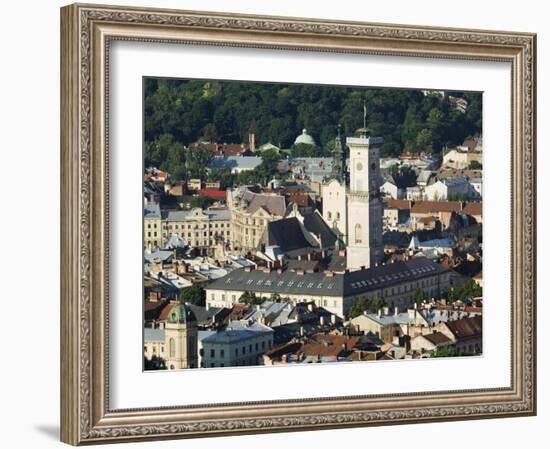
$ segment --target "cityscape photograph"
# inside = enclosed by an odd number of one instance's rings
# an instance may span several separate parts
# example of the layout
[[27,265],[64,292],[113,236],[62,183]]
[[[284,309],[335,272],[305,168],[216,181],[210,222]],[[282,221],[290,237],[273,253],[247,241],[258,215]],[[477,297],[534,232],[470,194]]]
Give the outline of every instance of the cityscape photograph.
[[196,79],[145,78],[143,85],[143,370],[168,370],[401,360],[482,355],[483,278],[482,273],[483,239],[482,223],[483,179],[482,92],[472,92]]

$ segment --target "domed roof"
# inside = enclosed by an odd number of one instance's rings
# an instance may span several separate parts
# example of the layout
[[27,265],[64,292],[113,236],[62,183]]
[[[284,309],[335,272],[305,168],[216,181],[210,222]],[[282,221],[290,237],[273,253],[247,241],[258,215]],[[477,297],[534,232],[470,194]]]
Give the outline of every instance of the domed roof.
[[174,306],[170,311],[168,318],[168,322],[173,323],[181,323],[196,322],[196,317],[192,310],[181,303]]
[[294,144],[305,144],[309,145],[316,146],[316,142],[315,141],[311,135],[307,134],[307,130],[305,128],[302,130],[302,134],[299,135],[295,140]]

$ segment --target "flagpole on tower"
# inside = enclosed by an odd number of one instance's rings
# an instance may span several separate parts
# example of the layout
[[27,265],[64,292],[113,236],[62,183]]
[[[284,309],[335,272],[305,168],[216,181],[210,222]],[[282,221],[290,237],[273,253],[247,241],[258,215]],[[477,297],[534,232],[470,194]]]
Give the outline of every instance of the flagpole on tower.
[[366,129],[366,110],[367,112],[366,105],[366,100],[364,100],[363,105],[363,112],[364,124],[363,128]]

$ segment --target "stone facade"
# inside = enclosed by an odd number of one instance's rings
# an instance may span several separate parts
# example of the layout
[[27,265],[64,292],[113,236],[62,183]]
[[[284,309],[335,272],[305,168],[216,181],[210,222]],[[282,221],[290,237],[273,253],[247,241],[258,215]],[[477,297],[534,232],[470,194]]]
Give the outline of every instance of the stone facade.
[[382,261],[384,255],[382,237],[382,228],[383,208],[380,196],[380,167],[379,148],[377,141],[364,134],[357,138],[353,137],[347,139],[347,144],[350,150],[350,186],[348,196],[348,232],[347,269],[356,270],[362,267],[368,268],[376,265]]

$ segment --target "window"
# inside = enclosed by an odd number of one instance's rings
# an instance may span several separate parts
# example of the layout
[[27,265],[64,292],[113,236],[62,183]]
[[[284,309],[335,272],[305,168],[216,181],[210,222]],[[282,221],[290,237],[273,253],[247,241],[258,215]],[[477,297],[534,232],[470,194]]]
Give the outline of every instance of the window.
[[336,212],[336,220],[340,220],[340,212]]
[[355,234],[354,239],[355,237],[355,243],[362,243],[362,225],[359,223],[358,222],[355,226]]
[[332,218],[332,212],[329,211],[328,214],[328,219],[331,220]]
[[173,338],[172,337],[169,341],[169,356],[171,357],[175,357],[175,342]]
[[210,357],[214,358],[215,356],[215,349],[211,349],[210,352]]

